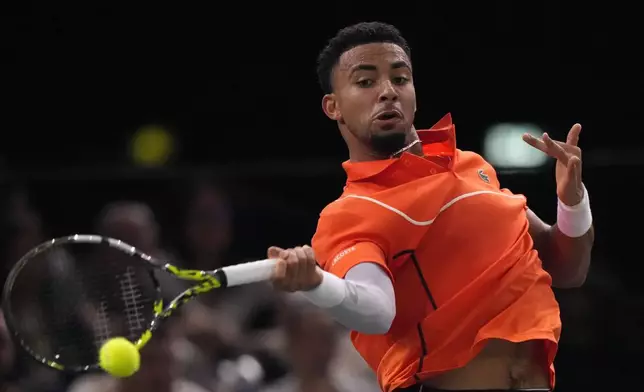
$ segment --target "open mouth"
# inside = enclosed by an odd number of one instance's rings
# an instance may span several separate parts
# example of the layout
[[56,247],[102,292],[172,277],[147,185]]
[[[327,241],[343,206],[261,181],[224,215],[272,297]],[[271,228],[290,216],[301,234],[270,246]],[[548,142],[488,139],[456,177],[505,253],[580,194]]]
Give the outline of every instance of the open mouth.
[[381,113],[377,117],[377,119],[382,121],[386,121],[394,119],[400,118],[400,116],[398,112],[394,111],[389,111]]

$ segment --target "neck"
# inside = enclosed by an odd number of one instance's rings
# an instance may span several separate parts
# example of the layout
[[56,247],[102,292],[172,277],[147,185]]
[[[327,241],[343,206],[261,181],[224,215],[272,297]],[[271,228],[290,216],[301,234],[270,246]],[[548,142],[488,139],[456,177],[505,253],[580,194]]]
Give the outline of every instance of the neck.
[[421,157],[424,155],[421,142],[414,127],[412,127],[410,132],[407,134],[404,147],[392,154],[380,154],[374,151],[367,145],[356,139],[349,141],[347,138],[347,144],[349,148],[350,156],[350,160],[353,162],[357,162],[383,160],[397,158],[405,152],[407,152]]
[[401,156],[404,152],[408,152],[419,156],[422,156],[422,146],[420,140],[416,139],[409,143],[404,147],[399,150],[393,154],[392,154],[390,158],[397,158]]

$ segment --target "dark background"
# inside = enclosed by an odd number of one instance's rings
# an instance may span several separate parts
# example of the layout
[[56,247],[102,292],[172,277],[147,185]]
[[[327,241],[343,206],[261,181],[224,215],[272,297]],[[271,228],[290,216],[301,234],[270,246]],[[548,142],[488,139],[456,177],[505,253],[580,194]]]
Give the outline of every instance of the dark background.
[[[636,380],[626,355],[641,355],[642,295],[640,276],[641,253],[638,246],[643,215],[638,196],[644,162],[641,119],[643,108],[640,14],[631,9],[608,3],[578,6],[553,0],[526,4],[442,2],[244,4],[241,10],[229,4],[187,5],[175,3],[28,4],[5,6],[0,15],[2,62],[2,141],[0,145],[0,175],[5,193],[19,185],[26,188],[53,236],[92,230],[93,217],[108,200],[137,199],[150,203],[164,228],[164,239],[175,246],[178,212],[175,204],[189,180],[204,173],[218,175],[227,186],[235,201],[239,257],[261,257],[269,244],[288,246],[309,242],[321,207],[339,195],[345,178],[339,163],[348,156],[335,124],[323,116],[314,65],[318,51],[339,28],[358,21],[381,20],[396,24],[411,44],[419,107],[416,127],[429,127],[447,112],[453,113],[460,148],[480,151],[485,129],[498,121],[532,122],[561,140],[575,121],[583,125],[580,144],[584,152],[584,180],[590,192],[597,234],[593,272],[585,289],[559,293],[565,323],[568,299],[582,294],[592,306],[585,322],[565,324],[558,370],[559,390],[573,390],[583,385],[612,385]],[[159,124],[172,131],[179,147],[171,162],[161,169],[140,169],[130,163],[127,144],[135,131],[145,124]],[[540,171],[501,174],[502,185],[527,195],[532,209],[551,222],[556,217],[553,167]],[[597,329],[592,345],[572,345],[577,328]]]

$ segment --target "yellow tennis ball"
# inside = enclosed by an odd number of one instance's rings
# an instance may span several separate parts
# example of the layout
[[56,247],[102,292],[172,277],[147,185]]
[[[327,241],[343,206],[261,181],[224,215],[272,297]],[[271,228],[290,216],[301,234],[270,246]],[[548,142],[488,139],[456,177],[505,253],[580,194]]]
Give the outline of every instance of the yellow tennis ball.
[[166,129],[156,126],[146,126],[137,131],[131,143],[131,154],[136,163],[145,166],[159,166],[167,162],[173,150],[173,137]]
[[140,353],[133,343],[126,339],[121,337],[110,339],[104,343],[99,352],[99,364],[101,368],[114,377],[123,378],[131,376],[139,370],[140,364]]

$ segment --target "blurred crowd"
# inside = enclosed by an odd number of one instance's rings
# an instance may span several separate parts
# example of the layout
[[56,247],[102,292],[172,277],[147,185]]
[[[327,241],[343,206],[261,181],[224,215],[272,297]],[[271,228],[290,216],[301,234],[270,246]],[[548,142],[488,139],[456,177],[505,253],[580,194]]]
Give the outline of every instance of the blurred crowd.
[[[92,373],[74,377],[61,374],[37,363],[23,354],[11,341],[3,316],[0,311],[0,392],[311,392],[379,391],[374,375],[354,350],[349,340],[348,332],[295,295],[278,294],[267,282],[208,293],[186,305],[178,316],[168,320],[143,350],[140,371],[130,378],[116,379],[101,373]],[[639,357],[644,351],[641,297],[627,292],[614,272],[601,261],[609,259],[598,254],[585,287],[581,290],[556,292],[562,308],[564,327],[561,348],[557,360],[559,390],[612,384],[616,378],[626,382],[628,375],[637,376],[636,361],[625,360],[625,352]],[[169,259],[181,267],[208,270],[245,261],[243,256],[231,257],[229,250],[235,236],[235,213],[227,196],[216,184],[205,182],[195,187],[183,208],[182,224],[178,231],[183,234],[182,246],[168,249],[161,240],[162,230],[150,206],[140,201],[113,201],[97,211],[93,232],[123,240],[156,257]],[[43,219],[24,192],[14,192],[7,198],[1,217],[0,249],[2,253],[2,281],[15,261],[36,244],[50,238]],[[169,275],[161,284],[168,297],[173,297],[186,287]]]
[[[54,371],[27,357],[13,345],[1,312],[0,320],[0,391],[5,392],[273,392],[306,391],[310,392],[379,391],[374,375],[354,350],[348,338],[348,332],[295,295],[278,294],[267,282],[208,293],[184,306],[179,314],[167,320],[141,352],[141,368],[133,377],[116,379],[101,373],[91,373],[73,377]],[[165,258],[182,267],[209,270],[243,261],[227,259],[234,235],[233,224],[234,214],[226,195],[216,185],[207,182],[195,187],[186,207],[183,228],[185,249],[166,249],[160,239],[161,228],[152,210],[147,204],[137,201],[116,201],[108,204],[97,214],[94,232],[123,240],[156,257]],[[3,262],[3,281],[12,265],[30,248],[48,239],[41,217],[24,193],[17,192],[10,197],[4,210],[2,240]],[[162,275],[161,286],[169,299],[187,287],[181,281]]]

